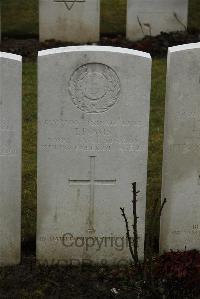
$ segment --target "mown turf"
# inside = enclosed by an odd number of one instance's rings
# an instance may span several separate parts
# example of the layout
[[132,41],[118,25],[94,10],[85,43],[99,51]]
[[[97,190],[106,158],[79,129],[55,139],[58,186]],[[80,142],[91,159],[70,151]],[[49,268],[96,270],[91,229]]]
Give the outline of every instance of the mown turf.
[[22,205],[22,240],[25,241],[34,239],[35,235],[36,225],[36,162],[36,157],[37,149],[36,151],[37,136],[36,138],[37,130],[37,101],[36,74],[36,64],[32,62],[28,62],[23,64],[23,167],[22,171],[23,177]]
[[188,24],[190,32],[192,30],[200,30],[200,0],[189,0],[189,24]]
[[149,149],[149,154],[148,177],[148,199],[154,200],[160,197],[161,176],[162,160],[162,149],[163,135],[164,127],[163,129],[164,119],[165,93],[166,66],[166,59],[157,59],[153,61],[152,78],[151,104],[150,121]]
[[34,36],[38,35],[38,1],[36,0],[1,0],[2,4],[2,31],[4,35],[11,37],[23,37]]
[[[14,37],[27,36],[38,36],[38,0],[2,0],[2,30],[5,36],[10,36]],[[105,33],[112,34],[121,33],[125,34],[126,12],[126,0],[101,0],[101,34],[107,34]],[[200,29],[200,0],[189,0],[189,29],[195,30]]]

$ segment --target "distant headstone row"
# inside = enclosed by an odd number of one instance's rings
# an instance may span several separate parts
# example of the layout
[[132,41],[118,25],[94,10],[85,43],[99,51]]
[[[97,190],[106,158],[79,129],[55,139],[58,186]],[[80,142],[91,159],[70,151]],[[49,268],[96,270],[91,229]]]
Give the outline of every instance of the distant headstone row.
[[[139,256],[143,259],[145,226],[146,192],[149,116],[151,80],[151,59],[149,54],[128,49],[92,46],[80,46],[54,49],[39,52],[38,69],[38,179],[37,232],[37,259],[42,263],[52,264],[58,262],[68,263],[84,262],[116,264],[127,262],[130,257],[124,222],[121,216],[120,207],[125,207],[129,224],[132,223],[131,199],[132,201],[131,183],[136,182],[140,191],[137,204],[138,214]],[[173,249],[180,250],[195,248],[200,250],[200,226],[199,222],[200,208],[199,198],[200,188],[200,149],[199,140],[200,106],[199,102],[200,86],[200,43],[169,48],[167,85],[162,198],[167,198],[161,221],[160,251]],[[0,265],[19,263],[20,251],[20,210],[21,162],[21,57],[1,52],[0,58],[1,74],[0,88],[1,92],[0,111],[1,118],[0,151],[0,225],[1,229],[0,250]]]
[[[69,42],[80,43],[98,42],[100,35],[100,0],[40,0],[40,5],[39,9],[40,17],[40,41],[51,40],[51,39]],[[184,30],[187,28],[188,6],[188,0],[127,0],[127,25],[126,34],[128,39],[133,41],[142,38],[147,35],[152,36],[159,35],[162,31],[167,32]]]

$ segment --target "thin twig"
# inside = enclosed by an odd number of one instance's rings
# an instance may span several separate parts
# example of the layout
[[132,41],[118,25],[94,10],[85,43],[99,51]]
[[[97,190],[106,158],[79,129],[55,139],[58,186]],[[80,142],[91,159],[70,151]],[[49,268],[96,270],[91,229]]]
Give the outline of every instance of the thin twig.
[[138,220],[137,213],[137,195],[139,192],[136,188],[136,183],[135,181],[132,185],[133,199],[132,203],[133,205],[133,227],[134,243],[134,250],[135,262],[137,266],[139,264],[138,251],[138,231],[137,224]]
[[142,32],[145,37],[144,29],[143,31],[143,26],[139,18],[139,16],[137,16],[137,19]]
[[130,234],[129,226],[127,218],[125,213],[125,209],[124,208],[120,208],[121,212],[122,210],[122,215],[124,219],[126,227],[126,235],[128,240],[129,248],[132,258],[133,259],[135,264],[136,264],[135,258],[132,246]]
[[149,35],[152,36],[152,34],[151,25],[148,23],[144,23],[144,26],[148,28],[149,32]]
[[173,14],[175,18],[178,22],[179,23],[180,23],[182,27],[183,25],[184,30],[187,31],[187,27],[178,17],[176,13]]
[[161,206],[158,214],[158,215],[159,220],[162,214],[162,210],[163,212],[164,207],[167,202],[166,198],[165,197]]

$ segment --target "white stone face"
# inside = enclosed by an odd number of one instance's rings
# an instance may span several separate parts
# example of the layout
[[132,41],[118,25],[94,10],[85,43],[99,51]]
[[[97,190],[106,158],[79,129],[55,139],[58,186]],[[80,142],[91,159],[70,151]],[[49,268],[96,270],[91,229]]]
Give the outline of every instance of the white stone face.
[[192,44],[169,48],[168,65],[166,106],[165,127],[164,154],[163,167],[163,184],[162,197],[167,199],[167,203],[164,209],[161,224],[161,238],[160,243],[161,251],[173,249],[175,250],[194,249],[200,249],[200,43]]
[[160,34],[162,32],[183,31],[187,27],[188,7],[188,0],[127,0],[127,38],[134,41],[135,40],[140,39],[147,35],[155,36]]
[[79,43],[96,42],[99,40],[100,28],[100,0],[79,0],[81,1],[73,0],[39,0],[39,13],[40,41],[43,41],[52,39],[69,42]]
[[0,4],[0,44],[1,42],[1,2]]
[[0,266],[16,264],[20,262],[21,226],[21,120],[22,116],[21,111],[21,57],[16,55],[0,52],[0,177],[0,256]]
[[132,183],[136,181],[141,192],[138,197],[139,233],[140,237],[139,250],[140,257],[143,257],[146,196],[146,183],[148,140],[150,84],[151,79],[151,59],[148,54],[131,50],[118,48],[91,46],[83,46],[48,50],[39,52],[39,95],[38,184],[38,218],[37,241],[37,257],[42,263],[46,260],[51,263],[61,260],[65,263],[78,263],[87,260],[98,263],[115,263],[127,261],[130,257],[125,235],[125,225],[121,215],[120,207],[125,207],[130,224],[132,224]]

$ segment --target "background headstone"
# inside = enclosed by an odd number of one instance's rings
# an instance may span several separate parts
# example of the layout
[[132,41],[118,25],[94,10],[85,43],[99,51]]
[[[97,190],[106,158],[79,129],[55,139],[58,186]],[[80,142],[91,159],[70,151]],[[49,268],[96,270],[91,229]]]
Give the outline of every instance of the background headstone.
[[39,5],[39,13],[40,41],[43,41],[52,39],[69,42],[80,43],[95,42],[99,40],[100,30],[100,0],[79,0],[81,1],[73,0],[40,0]]
[[169,48],[168,65],[166,106],[165,125],[164,153],[163,168],[163,184],[162,197],[167,199],[167,203],[164,209],[161,224],[161,237],[160,241],[161,251],[173,249],[176,250],[192,249],[193,248],[200,249],[200,43]]
[[127,0],[127,38],[130,40],[135,40],[140,39],[147,35],[154,36],[158,35],[162,32],[182,31],[187,28],[188,6],[188,0]]
[[21,56],[0,52],[0,172],[1,176],[0,181],[0,265],[9,265],[19,263],[20,259],[21,229],[21,120],[22,116],[21,109],[21,79],[22,73]]
[[148,138],[150,89],[151,83],[151,59],[149,54],[126,49],[108,47],[88,46],[81,46],[47,50],[39,52],[39,100],[38,107],[39,111],[38,168],[38,218],[37,241],[37,258],[42,262],[52,263],[59,260],[70,263],[74,260],[78,263],[87,260],[99,263],[115,263],[127,261],[130,257],[126,236],[125,225],[121,215],[120,207],[125,207],[130,224],[132,220],[131,206],[132,194],[132,183],[136,181],[141,192],[138,197],[138,204],[139,256],[143,257],[145,217]]

